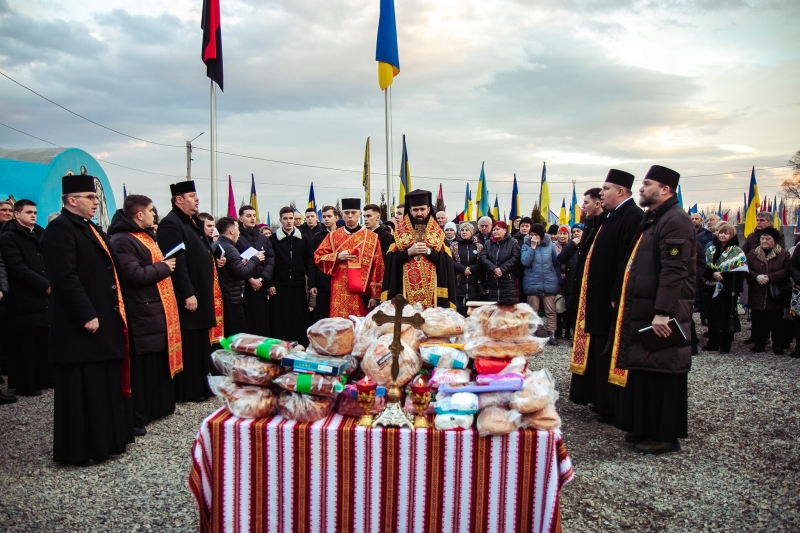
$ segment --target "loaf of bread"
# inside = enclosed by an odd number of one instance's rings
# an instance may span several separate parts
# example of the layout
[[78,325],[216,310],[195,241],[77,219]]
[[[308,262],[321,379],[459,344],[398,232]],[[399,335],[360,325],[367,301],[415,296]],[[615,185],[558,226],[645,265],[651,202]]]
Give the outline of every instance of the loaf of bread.
[[524,414],[533,413],[545,408],[548,404],[553,405],[558,397],[555,387],[555,381],[548,369],[542,369],[535,372],[531,372],[524,380],[522,388],[515,393],[509,405],[513,408]]
[[560,428],[561,424],[561,420],[554,406],[548,403],[544,408],[536,412],[528,414],[522,415],[522,427],[543,430],[552,431]]
[[484,338],[476,338],[467,343],[465,347],[468,354],[474,359],[485,358],[510,359],[516,357],[537,355],[543,353],[544,348],[538,339],[533,337],[521,337],[517,338],[498,339]]
[[333,398],[317,396],[287,391],[282,391],[278,398],[278,411],[285,418],[301,422],[314,422],[323,419],[331,413],[334,402]]
[[484,336],[495,339],[517,338],[528,335],[532,321],[539,323],[538,319],[529,305],[520,303],[513,305],[500,305],[496,304],[480,307],[474,310],[470,316],[470,328],[473,336]]
[[242,385],[235,383],[230,376],[209,376],[208,380],[210,388],[214,394],[222,399],[231,414],[243,418],[265,418],[271,416],[274,412],[276,400],[271,390],[267,388],[253,385]]
[[466,323],[464,318],[453,309],[449,308],[444,308],[434,307],[423,310],[422,315],[425,321],[421,328],[428,337],[449,337],[463,334],[465,329]]
[[[378,384],[387,386],[392,383],[391,370],[393,356],[388,349],[393,339],[393,334],[384,334],[375,341],[366,352],[361,363],[361,368],[364,374],[375,380]],[[397,382],[398,386],[404,386],[421,369],[421,360],[415,351],[407,344],[401,340],[402,351],[399,356],[399,372]]]
[[274,384],[286,390],[328,397],[334,397],[340,392],[344,390],[344,386],[338,378],[324,375],[307,373],[296,373],[292,372],[280,376],[273,381]]
[[479,413],[477,421],[477,429],[480,436],[499,435],[506,435],[516,430],[520,427],[522,416],[519,412],[500,406],[492,406],[484,409]]
[[354,345],[355,329],[353,321],[346,318],[328,318],[319,320],[307,329],[307,334],[310,345],[317,353],[325,355],[338,356],[351,353]]

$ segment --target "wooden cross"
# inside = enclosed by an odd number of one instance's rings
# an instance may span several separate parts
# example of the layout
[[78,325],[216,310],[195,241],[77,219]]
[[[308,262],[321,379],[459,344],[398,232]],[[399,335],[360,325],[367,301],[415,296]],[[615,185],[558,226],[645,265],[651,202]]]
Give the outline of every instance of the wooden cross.
[[399,375],[399,356],[403,349],[401,342],[401,334],[402,324],[409,324],[418,329],[424,324],[425,319],[418,313],[408,317],[403,316],[402,310],[408,303],[402,294],[398,294],[391,301],[395,309],[394,316],[387,315],[382,311],[377,312],[373,317],[373,321],[379,326],[389,323],[394,323],[393,340],[389,347],[389,349],[393,356],[392,361],[391,374],[393,381],[396,381]]

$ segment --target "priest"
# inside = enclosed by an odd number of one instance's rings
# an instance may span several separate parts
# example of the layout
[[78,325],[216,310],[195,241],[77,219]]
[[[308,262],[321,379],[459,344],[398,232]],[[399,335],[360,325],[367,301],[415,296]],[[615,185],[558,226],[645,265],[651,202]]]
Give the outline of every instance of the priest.
[[[203,230],[204,222],[198,217],[199,203],[194,181],[184,181],[170,185],[172,209],[161,221],[157,234],[157,244],[164,255],[182,242],[186,250],[177,255],[172,281],[179,308],[183,361],[183,371],[175,375],[176,401],[204,402],[211,394],[207,384],[207,375],[213,370],[210,357],[211,347],[223,333],[223,299],[218,280],[218,275],[209,241]],[[224,257],[216,262],[221,268],[225,261]]]
[[[362,214],[359,198],[344,198],[342,202],[342,212],[345,226],[327,234],[314,253],[314,262],[320,270],[331,277],[330,317],[366,316],[368,308],[374,307],[379,303],[384,273],[384,265],[378,234],[359,225],[359,220]],[[366,307],[363,297],[368,297]]]
[[455,277],[452,256],[449,248],[444,244],[445,234],[431,213],[431,192],[423,190],[415,190],[405,194],[404,214],[397,224],[395,235],[395,243],[390,246],[385,258],[385,271],[381,300],[388,300],[401,292],[410,304],[419,303],[425,308],[436,307],[450,307],[456,310],[455,297]]

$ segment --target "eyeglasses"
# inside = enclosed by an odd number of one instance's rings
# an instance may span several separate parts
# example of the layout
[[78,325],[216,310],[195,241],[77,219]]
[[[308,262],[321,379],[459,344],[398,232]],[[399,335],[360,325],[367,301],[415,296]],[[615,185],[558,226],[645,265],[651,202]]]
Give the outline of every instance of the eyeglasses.
[[98,199],[97,195],[88,195],[84,196],[80,195],[72,195],[73,198],[83,198],[88,199],[91,201],[93,201],[98,200]]

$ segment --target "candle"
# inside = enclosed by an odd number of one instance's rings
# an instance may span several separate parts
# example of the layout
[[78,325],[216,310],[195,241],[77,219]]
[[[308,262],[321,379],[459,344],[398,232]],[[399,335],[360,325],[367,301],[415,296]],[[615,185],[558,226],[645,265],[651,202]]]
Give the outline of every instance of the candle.
[[412,383],[410,388],[413,394],[421,395],[424,394],[430,390],[430,386],[429,383],[424,382],[420,376],[416,383]]
[[370,380],[369,376],[365,376],[362,380],[360,380],[356,383],[357,391],[362,394],[369,393],[376,390],[377,386],[377,383],[374,379]]

